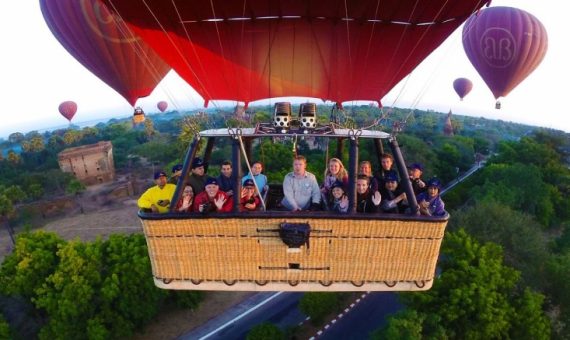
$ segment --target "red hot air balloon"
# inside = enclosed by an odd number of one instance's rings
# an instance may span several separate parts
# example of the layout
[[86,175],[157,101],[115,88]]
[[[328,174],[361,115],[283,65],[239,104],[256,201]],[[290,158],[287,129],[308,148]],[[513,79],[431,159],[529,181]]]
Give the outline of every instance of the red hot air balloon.
[[60,104],[58,109],[62,116],[64,116],[71,124],[71,121],[75,114],[77,110],[77,105],[75,102],[71,101],[65,101]]
[[170,69],[168,65],[162,61],[158,55],[139,38],[133,35],[126,25],[115,16],[98,0],[39,0],[43,16],[49,28],[57,39],[71,55],[75,57],[79,62],[122,96],[132,105],[141,97],[148,96]]
[[468,58],[491,90],[495,98],[504,97],[529,75],[541,62],[546,54],[548,42],[546,30],[537,18],[525,11],[509,7],[492,7],[481,10],[477,15],[471,16],[464,25],[463,32],[463,45]]
[[162,112],[163,112],[167,109],[168,105],[169,104],[165,101],[161,101],[157,103],[157,108]]
[[465,78],[456,78],[453,83],[453,87],[456,93],[457,93],[461,100],[472,90],[473,86],[473,84],[469,79]]
[[364,0],[276,0],[272,1],[262,0],[193,0],[172,2],[163,0],[125,1],[103,0],[184,79],[207,101],[214,99],[233,100],[246,103],[260,99],[293,96],[315,97],[339,103],[351,100],[365,100],[378,101],[446,39],[456,28],[474,12],[488,2],[480,0],[410,0],[388,1]]

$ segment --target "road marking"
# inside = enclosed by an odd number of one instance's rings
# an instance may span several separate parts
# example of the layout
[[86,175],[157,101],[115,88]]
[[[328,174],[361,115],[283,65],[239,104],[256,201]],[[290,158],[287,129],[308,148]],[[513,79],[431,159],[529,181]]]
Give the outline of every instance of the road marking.
[[282,291],[276,293],[271,296],[245,312],[224,324],[216,329],[198,339],[201,340],[206,339],[216,333],[233,323],[239,320],[257,309],[278,296],[284,292]]

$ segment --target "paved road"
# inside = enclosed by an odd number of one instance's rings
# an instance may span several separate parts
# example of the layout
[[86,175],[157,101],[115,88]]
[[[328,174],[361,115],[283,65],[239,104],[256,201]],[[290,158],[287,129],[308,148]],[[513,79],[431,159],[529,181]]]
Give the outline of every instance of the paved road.
[[339,339],[348,340],[357,340],[368,339],[371,332],[383,326],[386,321],[386,317],[398,311],[403,307],[398,301],[396,293],[390,292],[372,292],[363,299],[353,308],[349,312],[345,314],[327,329],[317,338],[325,340],[335,340]]
[[260,323],[267,321],[272,323],[284,329],[289,326],[293,326],[304,320],[305,316],[300,313],[297,307],[303,293],[281,292],[265,292],[256,294],[237,305],[205,324],[179,338],[184,340],[209,339],[239,340],[244,339],[251,328]]

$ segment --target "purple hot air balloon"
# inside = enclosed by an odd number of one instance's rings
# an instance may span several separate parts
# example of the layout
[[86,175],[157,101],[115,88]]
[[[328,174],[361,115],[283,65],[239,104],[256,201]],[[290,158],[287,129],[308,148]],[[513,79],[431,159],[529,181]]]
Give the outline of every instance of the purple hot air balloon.
[[492,92],[496,99],[507,95],[535,69],[543,59],[547,50],[548,40],[545,28],[537,18],[525,11],[510,7],[491,7],[482,10],[477,14],[470,17],[464,26],[462,35],[464,49],[469,59]]
[[453,83],[453,87],[455,91],[459,96],[461,101],[472,89],[473,88],[473,84],[469,79],[465,78],[456,78]]
[[157,103],[157,108],[162,112],[163,112],[167,109],[168,105],[169,104],[165,101],[161,101]]
[[148,96],[171,68],[149,47],[138,37],[133,35],[126,25],[118,18],[112,14],[100,0],[40,0],[41,11],[50,30],[63,47],[84,66],[121,95],[132,105],[141,97]]

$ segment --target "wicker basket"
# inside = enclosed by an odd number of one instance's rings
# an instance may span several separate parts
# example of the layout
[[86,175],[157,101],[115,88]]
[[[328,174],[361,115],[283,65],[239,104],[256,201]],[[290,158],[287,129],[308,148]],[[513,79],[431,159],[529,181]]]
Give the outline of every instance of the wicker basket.
[[[291,214],[283,214],[236,216],[219,215],[208,217],[203,216],[167,217],[141,218],[148,246],[155,283],[158,287],[166,289],[270,291],[387,291],[428,290],[432,285],[441,242],[448,218],[422,218],[393,215],[366,216],[336,216],[312,214],[304,218],[290,218]],[[308,243],[298,248],[290,248],[279,237],[279,225],[284,222],[293,223],[310,223],[311,231]]]

